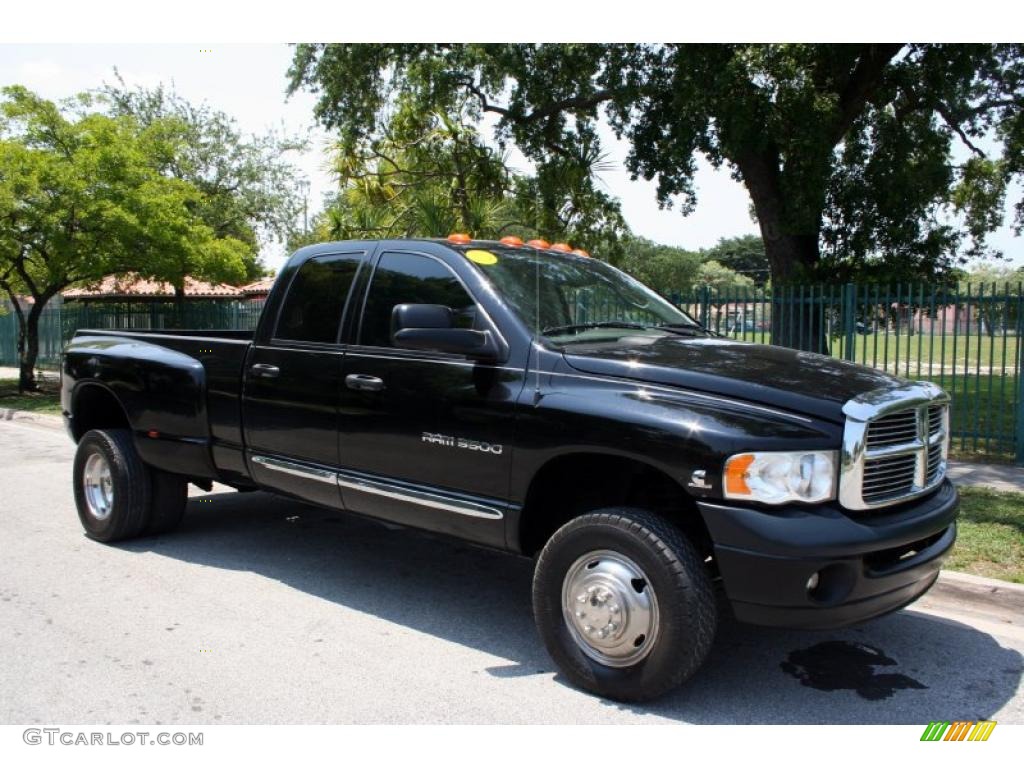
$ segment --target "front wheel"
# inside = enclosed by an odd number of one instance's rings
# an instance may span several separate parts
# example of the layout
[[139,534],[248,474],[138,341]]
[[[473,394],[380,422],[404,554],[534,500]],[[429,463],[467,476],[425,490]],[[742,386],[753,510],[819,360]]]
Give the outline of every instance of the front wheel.
[[641,701],[656,698],[681,684],[699,669],[710,650],[718,621],[713,588],[703,560],[680,529],[649,511],[631,508],[611,508],[576,517],[557,531],[544,547],[536,565],[533,588],[534,615],[542,638],[554,661],[575,685],[603,696],[624,701]]

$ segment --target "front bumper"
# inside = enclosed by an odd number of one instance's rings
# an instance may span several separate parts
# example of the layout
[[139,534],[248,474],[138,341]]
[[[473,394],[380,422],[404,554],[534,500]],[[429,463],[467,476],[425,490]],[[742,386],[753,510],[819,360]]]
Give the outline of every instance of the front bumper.
[[[798,628],[833,628],[860,622],[901,608],[921,596],[936,581],[941,564],[954,544],[959,500],[955,489],[947,479],[930,496],[857,518],[835,504],[813,508],[793,506],[769,510],[697,502],[714,542],[715,559],[736,618],[747,623]],[[818,586],[808,590],[808,579],[818,573]]]

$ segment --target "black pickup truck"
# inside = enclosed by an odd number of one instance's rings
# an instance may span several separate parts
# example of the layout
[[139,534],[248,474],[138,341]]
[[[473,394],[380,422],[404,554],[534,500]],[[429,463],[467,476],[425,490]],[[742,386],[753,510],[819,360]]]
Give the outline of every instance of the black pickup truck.
[[620,700],[649,700],[678,685],[698,669],[711,648],[721,605],[745,623],[823,629],[860,621],[904,607],[931,587],[956,536],[957,494],[946,477],[949,401],[941,389],[811,353],[736,341],[711,333],[656,293],[609,265],[565,246],[451,239],[321,243],[295,252],[277,279],[255,332],[79,331],[66,349],[62,365],[62,405],[68,430],[77,444],[73,488],[82,524],[91,537],[106,542],[169,531],[183,518],[187,483],[259,489],[536,558],[533,609],[543,642],[566,676],[583,688]]

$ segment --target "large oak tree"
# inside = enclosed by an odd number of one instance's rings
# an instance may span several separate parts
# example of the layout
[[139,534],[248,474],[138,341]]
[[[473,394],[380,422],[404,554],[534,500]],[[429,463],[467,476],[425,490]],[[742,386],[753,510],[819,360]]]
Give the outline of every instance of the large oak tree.
[[[698,200],[694,183],[698,155],[729,171],[748,189],[775,284],[851,277],[881,258],[893,278],[930,275],[949,267],[959,256],[986,252],[986,236],[1001,225],[1009,183],[1024,171],[1024,62],[1021,45],[892,44],[709,45],[443,44],[298,45],[290,72],[290,91],[306,88],[319,96],[315,114],[352,146],[379,130],[396,98],[428,110],[450,110],[468,97],[474,115],[495,117],[497,140],[514,143],[541,168],[598,141],[597,123],[602,115],[630,146],[626,164],[633,175],[656,180],[658,201],[690,212]],[[1016,204],[1016,226],[1024,225],[1024,204]]]

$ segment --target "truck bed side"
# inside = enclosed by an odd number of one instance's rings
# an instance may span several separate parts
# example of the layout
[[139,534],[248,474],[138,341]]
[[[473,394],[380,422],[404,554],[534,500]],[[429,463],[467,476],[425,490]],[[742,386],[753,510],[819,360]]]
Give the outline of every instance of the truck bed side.
[[[94,403],[108,403],[110,395],[116,400],[134,434],[139,453],[146,462],[161,469],[194,477],[240,482],[248,479],[242,452],[241,407],[242,370],[253,334],[243,331],[160,331],[128,332],[105,330],[80,330],[66,348],[62,368],[62,406],[72,435],[77,439],[87,430],[102,408]],[[104,389],[106,396],[102,396],[94,388]]]

